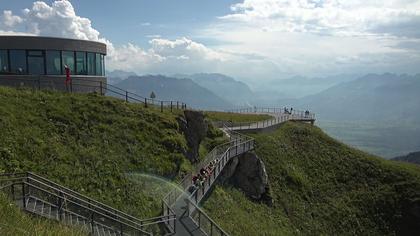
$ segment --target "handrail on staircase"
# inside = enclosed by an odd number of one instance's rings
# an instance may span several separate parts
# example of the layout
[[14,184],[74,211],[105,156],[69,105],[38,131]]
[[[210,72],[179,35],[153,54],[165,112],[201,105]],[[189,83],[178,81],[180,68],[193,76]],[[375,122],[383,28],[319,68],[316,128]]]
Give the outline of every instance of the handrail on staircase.
[[[127,227],[137,230],[141,230],[141,234],[152,235],[142,229],[145,227],[151,225],[163,223],[168,224],[174,223],[176,219],[176,214],[172,212],[166,215],[142,220],[136,218],[125,213],[119,214],[121,211],[115,209],[90,198],[80,194],[74,191],[33,173],[27,172],[23,172],[19,173],[12,173],[0,174],[0,182],[13,182],[1,187],[0,190],[4,190],[8,187],[12,187],[21,184],[28,185],[35,189],[37,189],[55,198],[63,199],[62,195],[65,197],[66,201],[73,204],[78,207],[101,216],[119,224],[123,224]],[[47,190],[47,188],[60,194],[58,195],[53,193]],[[28,196],[21,196],[24,198]]]

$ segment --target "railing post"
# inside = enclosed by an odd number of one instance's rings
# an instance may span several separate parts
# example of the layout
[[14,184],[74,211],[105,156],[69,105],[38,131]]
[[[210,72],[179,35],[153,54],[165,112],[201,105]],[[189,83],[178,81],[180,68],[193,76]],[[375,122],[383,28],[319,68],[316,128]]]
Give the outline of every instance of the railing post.
[[23,182],[22,185],[22,196],[23,206],[25,210],[26,208],[26,195],[25,186],[25,182]]
[[58,199],[58,209],[59,221],[62,221],[62,204],[63,206],[62,201],[62,197],[61,199],[62,195],[62,192],[60,191]]
[[173,102],[171,100],[170,105],[170,109],[172,113],[173,107]]
[[14,188],[14,184],[12,184],[11,187],[12,196],[12,200],[15,200],[15,193]]
[[90,218],[91,223],[90,221],[91,225],[91,232],[93,236],[95,234],[94,229],[94,212],[91,212],[91,218],[90,216],[91,220]]
[[161,101],[161,112],[163,112],[163,101]]
[[[128,101],[128,91],[125,91],[125,99],[127,103]],[[102,83],[102,82],[101,81],[101,83]]]
[[201,227],[201,211],[198,211],[199,215],[198,216],[198,222],[199,220],[198,224],[200,229]]
[[145,106],[147,109],[147,98],[145,98],[144,101]]
[[179,108],[179,101],[177,101],[177,111]]

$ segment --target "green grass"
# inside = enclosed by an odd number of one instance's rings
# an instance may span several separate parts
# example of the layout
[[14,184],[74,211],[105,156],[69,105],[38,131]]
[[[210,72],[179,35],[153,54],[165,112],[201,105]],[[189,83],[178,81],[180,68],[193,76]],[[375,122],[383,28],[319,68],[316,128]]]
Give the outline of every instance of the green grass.
[[126,103],[120,100],[93,94],[71,94],[55,92],[43,92],[0,87],[0,172],[9,172],[32,171],[88,196],[139,217],[149,217],[158,215],[162,204],[159,198],[150,197],[127,173],[143,173],[160,176],[170,179],[176,179],[182,172],[191,169],[191,164],[184,156],[186,148],[186,141],[178,126],[176,119],[178,114],[145,108],[141,105]]
[[0,235],[5,236],[30,235],[41,235],[50,236],[48,235],[77,236],[88,235],[88,232],[85,232],[80,229],[59,224],[56,222],[39,218],[32,217],[24,213],[16,206],[12,204],[8,198],[4,194],[0,193]]
[[420,168],[412,165],[391,162],[356,150],[336,141],[323,133],[319,128],[308,125],[288,122],[272,133],[260,134],[254,134],[257,144],[256,153],[264,161],[269,177],[274,204],[271,208],[261,203],[251,201],[239,191],[229,186],[217,187],[213,193],[204,205],[205,210],[229,233],[233,235],[372,235],[416,234],[419,229],[418,223],[413,221],[407,208],[414,208],[420,201]]
[[205,114],[209,120],[214,121],[221,121],[242,122],[256,122],[265,120],[273,118],[269,115],[253,114],[244,114],[225,112],[214,112],[206,111]]

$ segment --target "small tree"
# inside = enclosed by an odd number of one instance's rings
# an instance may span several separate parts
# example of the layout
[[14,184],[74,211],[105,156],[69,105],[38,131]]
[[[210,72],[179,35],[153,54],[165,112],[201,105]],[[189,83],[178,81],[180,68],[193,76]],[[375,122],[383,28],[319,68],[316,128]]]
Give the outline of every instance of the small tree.
[[153,101],[156,97],[155,93],[152,91],[150,95],[150,97],[152,100]]

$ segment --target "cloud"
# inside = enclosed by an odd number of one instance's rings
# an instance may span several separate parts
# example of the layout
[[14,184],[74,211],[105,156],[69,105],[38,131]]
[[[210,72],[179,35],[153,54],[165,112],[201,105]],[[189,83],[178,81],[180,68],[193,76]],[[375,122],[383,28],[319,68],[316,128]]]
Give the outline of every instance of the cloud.
[[1,19],[0,26],[7,29],[8,28],[12,28],[18,24],[20,24],[23,20],[22,18],[16,15],[13,15],[12,11],[8,10],[4,10],[3,13],[3,14],[0,18]]
[[306,32],[320,34],[345,35],[368,35],[372,34],[391,35],[405,37],[419,37],[418,28],[420,20],[420,2],[413,0],[385,0],[381,1],[367,0],[354,0],[350,1],[328,0],[244,0],[244,2],[236,4],[231,7],[232,13],[221,17],[220,19],[233,22],[239,22],[260,27],[267,31],[300,32]]
[[150,35],[146,35],[147,38],[161,38],[161,35],[157,34],[154,34]]

